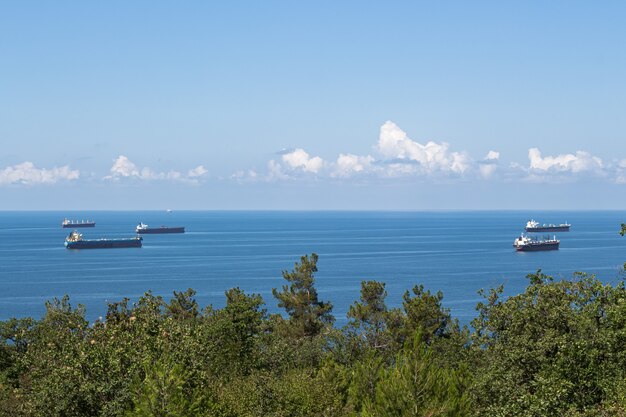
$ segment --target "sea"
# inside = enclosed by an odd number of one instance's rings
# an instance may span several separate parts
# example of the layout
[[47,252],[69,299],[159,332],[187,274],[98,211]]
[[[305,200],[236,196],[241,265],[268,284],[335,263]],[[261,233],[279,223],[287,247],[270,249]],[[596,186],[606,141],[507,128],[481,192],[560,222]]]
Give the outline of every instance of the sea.
[[[623,268],[626,261],[626,238],[619,235],[620,224],[626,220],[626,212],[615,211],[288,211],[160,211],[0,211],[0,320],[26,316],[41,318],[45,313],[45,301],[69,295],[72,306],[85,305],[87,318],[92,321],[106,315],[107,303],[129,298],[133,303],[148,290],[169,300],[173,292],[193,288],[201,308],[210,305],[219,308],[225,305],[224,291],[234,287],[262,295],[269,313],[281,312],[271,291],[285,284],[281,271],[291,270],[303,254],[319,254],[318,269],[315,278],[320,300],[332,302],[337,327],[346,324],[348,307],[359,298],[361,281],[375,280],[385,282],[389,307],[401,306],[403,293],[419,284],[432,292],[442,291],[444,305],[462,324],[469,324],[476,315],[476,304],[484,299],[477,293],[503,284],[505,297],[522,293],[528,284],[527,274],[540,270],[559,279],[569,279],[578,271],[595,274],[606,283],[616,284],[623,279]],[[144,235],[143,248],[83,250],[66,250],[63,240],[71,230],[60,228],[64,218],[96,221],[96,227],[80,229],[85,238],[135,237],[134,228],[140,221],[152,226],[185,226],[185,234]],[[556,234],[561,241],[560,250],[540,252],[516,252],[511,245],[530,218],[545,223],[572,223],[571,232]]]

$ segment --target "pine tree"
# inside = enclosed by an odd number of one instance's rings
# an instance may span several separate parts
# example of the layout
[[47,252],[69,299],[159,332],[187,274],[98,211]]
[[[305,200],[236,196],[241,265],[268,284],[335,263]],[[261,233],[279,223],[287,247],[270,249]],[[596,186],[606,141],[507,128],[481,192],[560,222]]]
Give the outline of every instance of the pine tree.
[[332,323],[334,319],[331,313],[332,307],[331,303],[320,301],[314,285],[314,273],[318,271],[317,266],[318,254],[312,253],[310,257],[306,255],[301,257],[300,263],[296,263],[292,271],[283,271],[283,277],[289,285],[283,285],[282,290],[273,289],[273,294],[279,301],[279,307],[284,308],[290,317],[287,323],[288,333],[296,337],[306,336],[310,337],[318,335],[325,326]]

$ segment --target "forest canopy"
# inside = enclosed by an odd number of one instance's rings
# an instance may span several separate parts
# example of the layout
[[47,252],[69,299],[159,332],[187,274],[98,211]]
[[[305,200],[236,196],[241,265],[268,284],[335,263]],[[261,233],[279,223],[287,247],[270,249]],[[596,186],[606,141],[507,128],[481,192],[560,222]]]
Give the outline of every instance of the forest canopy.
[[0,323],[0,416],[517,416],[626,416],[626,292],[623,281],[615,285],[604,284],[595,277],[578,272],[570,279],[557,281],[539,271],[529,275],[525,292],[504,298],[502,287],[485,290],[471,326],[461,326],[442,303],[444,295],[416,285],[404,293],[400,307],[388,307],[384,282],[362,281],[360,298],[350,306],[345,327],[335,327],[331,300],[321,300],[315,286],[318,258],[316,254],[302,256],[291,271],[283,271],[284,285],[272,293],[283,314],[268,314],[262,297],[235,287],[225,292],[226,304],[222,309],[198,306],[192,289],[174,293],[169,301],[148,291],[135,304],[126,299],[109,304],[105,319],[87,322],[83,305],[73,306],[67,296],[47,302],[43,318],[14,318]]

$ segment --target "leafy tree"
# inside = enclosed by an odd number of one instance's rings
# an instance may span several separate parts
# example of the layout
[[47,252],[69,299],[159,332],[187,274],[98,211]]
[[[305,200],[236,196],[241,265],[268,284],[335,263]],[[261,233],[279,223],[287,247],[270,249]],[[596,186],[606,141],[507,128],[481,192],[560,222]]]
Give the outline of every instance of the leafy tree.
[[486,302],[478,305],[479,316],[472,322],[476,330],[473,337],[476,383],[473,389],[479,415],[557,416],[600,409],[613,400],[618,390],[616,384],[624,379],[626,367],[626,356],[623,351],[626,341],[626,293],[623,283],[615,287],[603,284],[592,276],[577,274],[574,280],[557,282],[539,271],[529,276],[530,284],[524,293],[501,300],[501,287],[486,293]]
[[26,352],[33,336],[32,332],[36,322],[31,318],[24,318],[20,319],[12,318],[4,322],[0,322],[0,381],[16,381],[19,376],[25,370],[20,368],[19,358]]
[[402,308],[387,308],[385,285],[374,280],[361,283],[361,298],[349,307],[349,324],[341,330],[332,327],[331,304],[319,300],[314,284],[318,255],[304,256],[291,272],[282,272],[288,284],[273,292],[289,318],[266,314],[261,296],[236,288],[226,291],[226,307],[199,309],[192,290],[176,292],[169,301],[148,292],[132,305],[127,298],[109,305],[106,318],[90,325],[84,318],[84,307],[72,308],[67,297],[47,303],[43,319],[13,319],[0,323],[0,415],[43,416],[203,415],[218,417],[245,416],[466,416],[519,416],[626,417],[626,290],[623,283],[607,286],[591,276],[576,274],[572,280],[557,282],[540,271],[530,275],[526,292],[504,299],[502,286],[483,293],[485,301],[479,304],[471,339],[442,304],[443,295],[417,286],[404,294]]
[[263,330],[263,322],[266,317],[266,310],[262,307],[264,303],[262,297],[257,294],[248,296],[240,288],[234,288],[226,291],[226,306],[221,310],[215,312],[209,322],[211,328],[205,337],[212,339],[218,343],[214,347],[214,365],[220,365],[214,371],[225,373],[229,372],[248,373],[257,363],[259,337]]
[[19,417],[28,415],[28,411],[25,406],[23,397],[19,388],[19,379],[28,372],[28,368],[21,366],[23,363],[22,358],[26,352],[31,341],[33,328],[37,322],[31,318],[24,318],[22,319],[12,318],[4,322],[0,322],[0,416],[14,416]]
[[93,399],[90,393],[91,384],[85,384],[78,369],[82,360],[82,346],[89,329],[85,316],[84,306],[80,305],[74,309],[69,302],[69,296],[46,302],[46,316],[33,327],[30,337],[31,341],[25,353],[20,359],[22,369],[28,369],[29,384],[24,384],[28,400],[27,406],[33,414],[45,416],[78,416],[96,413]]

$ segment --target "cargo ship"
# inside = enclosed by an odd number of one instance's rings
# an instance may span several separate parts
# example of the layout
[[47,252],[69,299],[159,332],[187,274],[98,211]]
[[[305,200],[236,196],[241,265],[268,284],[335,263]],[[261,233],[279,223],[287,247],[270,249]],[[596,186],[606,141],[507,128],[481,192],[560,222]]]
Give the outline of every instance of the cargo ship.
[[139,236],[128,238],[106,239],[92,239],[88,240],[83,238],[82,234],[76,231],[72,231],[65,240],[65,247],[68,249],[86,249],[109,248],[119,248],[138,247],[142,247],[142,242],[143,238]]
[[517,251],[539,251],[554,250],[558,250],[559,248],[560,241],[554,237],[551,239],[537,239],[539,238],[524,236],[523,234],[515,240],[513,246]]
[[142,223],[139,223],[135,230],[137,234],[157,234],[180,233],[185,233],[185,228],[181,226],[172,227],[166,226],[154,227],[150,227],[146,224]]
[[568,232],[570,228],[571,224],[563,223],[558,225],[552,224],[540,224],[534,220],[529,220],[525,228],[526,232]]
[[88,220],[87,221],[83,220],[79,221],[69,220],[67,218],[63,220],[62,224],[62,228],[69,228],[90,227],[95,227],[96,222]]

